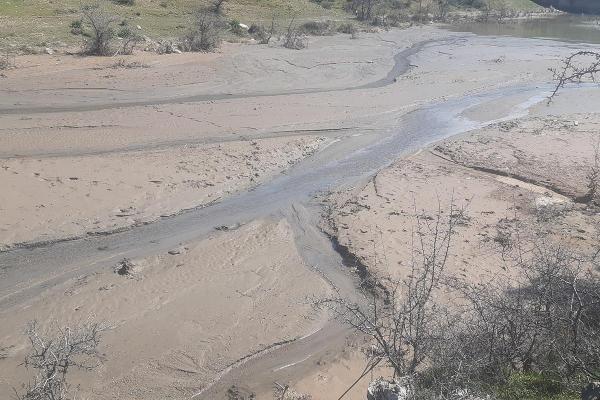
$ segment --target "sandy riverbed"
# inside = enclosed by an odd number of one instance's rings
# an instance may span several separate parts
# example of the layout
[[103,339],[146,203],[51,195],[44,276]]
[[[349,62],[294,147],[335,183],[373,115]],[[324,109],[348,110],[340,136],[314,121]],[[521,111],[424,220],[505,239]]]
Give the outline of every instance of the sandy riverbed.
[[[522,82],[533,82],[570,49],[549,41],[532,52],[518,39],[499,40],[444,32],[434,28],[426,27],[364,35],[357,41],[342,35],[312,39],[308,50],[294,53],[277,47],[228,45],[220,54],[162,56],[143,54],[126,57],[125,64],[139,63],[140,68],[112,68],[115,60],[66,56],[29,56],[19,59],[19,69],[8,71],[0,87],[0,105],[12,113],[0,112],[0,157],[4,157],[0,179],[10,189],[1,196],[0,246],[6,248],[16,243],[43,241],[120,228],[203,204],[266,179],[316,149],[319,138],[282,139],[303,134],[337,139],[353,135],[373,135],[393,128],[401,116],[425,102]],[[410,71],[391,85],[347,92],[351,89],[381,79],[394,66],[394,54],[424,40],[434,40],[410,59]],[[194,94],[231,93],[232,100],[198,101],[188,98]],[[61,110],[46,114],[34,111],[44,106],[57,107]],[[257,148],[245,141],[265,138],[282,138],[260,143]],[[282,94],[278,96],[238,98],[249,93]],[[138,101],[159,101],[174,98],[166,104],[138,105]],[[319,91],[307,94],[285,94],[297,90]],[[106,109],[115,103],[137,105]],[[79,106],[96,106],[98,110],[78,110]],[[202,153],[202,163],[193,164]],[[214,143],[222,146],[199,146]]]
[[[330,144],[392,132],[406,113],[432,102],[519,84],[541,85],[551,80],[547,70],[577,46],[548,41],[485,37],[445,32],[434,27],[421,27],[363,35],[356,41],[342,35],[312,39],[308,50],[297,52],[257,45],[227,45],[220,54],[159,56],[142,54],[127,57],[125,63],[141,63],[137,68],[112,68],[113,60],[64,56],[19,58],[20,69],[7,72],[0,83],[0,183],[11,189],[0,194],[0,242],[6,247],[19,242],[35,242],[127,227],[208,203],[265,182]],[[277,219],[256,221],[233,231],[217,232],[177,249],[173,254],[157,254],[135,260],[131,276],[119,276],[109,267],[40,290],[39,297],[1,310],[0,347],[8,347],[8,358],[0,360],[0,369],[9,371],[0,382],[0,397],[28,375],[19,366],[26,348],[21,329],[28,320],[62,324],[91,316],[115,324],[102,347],[108,358],[95,377],[76,375],[92,398],[187,398],[218,377],[232,361],[274,343],[312,331],[323,322],[306,304],[306,296],[326,294],[329,289],[319,274],[302,261],[289,222]],[[599,101],[591,94],[578,115],[548,117],[538,110],[535,117],[490,127],[399,161],[376,175],[367,185],[333,198],[330,230],[371,269],[401,276],[408,253],[415,207],[429,213],[453,199],[468,208],[452,262],[454,272],[476,277],[485,272],[479,262],[497,250],[494,239],[499,231],[513,229],[502,222],[517,215],[528,230],[541,210],[555,210],[544,227],[549,237],[583,246],[594,239],[597,216],[585,212],[571,200],[586,190],[581,181],[591,157],[590,147],[600,119],[587,111]],[[350,352],[342,359],[310,360],[314,373],[294,379],[299,387],[317,399],[331,399],[329,391],[343,388],[361,368],[359,355]],[[473,108],[463,115],[475,124],[497,118],[529,98],[516,96]],[[410,71],[387,84],[359,88],[385,78],[394,64],[393,56],[414,44],[433,39],[410,58]],[[509,171],[530,184],[477,170],[473,166]],[[196,94],[227,97],[195,100]],[[363,384],[351,396],[362,399]],[[556,102],[574,102],[567,95]]]
[[75,378],[84,385],[88,398],[138,399],[143,398],[188,398],[202,389],[230,365],[246,355],[266,349],[271,344],[296,338],[317,329],[322,322],[308,303],[308,297],[325,295],[329,290],[327,283],[303,264],[294,246],[292,233],[286,221],[257,221],[234,231],[217,233],[199,242],[182,244],[168,253],[148,258],[131,260],[129,272],[122,275],[110,269],[83,276],[47,291],[17,312],[1,313],[0,335],[9,359],[1,360],[3,373],[0,382],[3,387],[27,375],[25,368],[18,365],[27,346],[20,328],[34,318],[45,328],[52,328],[54,324],[77,324],[90,318],[110,324],[113,328],[104,334],[101,349],[107,360],[94,374],[81,374]]
[[598,215],[577,201],[587,193],[587,176],[594,164],[594,149],[600,138],[597,128],[600,118],[597,114],[576,114],[565,117],[533,117],[493,125],[460,138],[446,141],[399,161],[376,175],[367,185],[356,192],[338,195],[332,208],[331,220],[338,239],[375,272],[403,276],[410,258],[412,242],[416,233],[416,216],[435,217],[439,209],[447,213],[453,201],[456,208],[464,208],[464,222],[460,224],[450,265],[455,273],[465,274],[475,279],[497,272],[504,267],[497,249],[500,234],[520,231],[522,240],[527,241],[542,237],[549,237],[561,243],[572,242],[582,248],[594,245],[598,235]]
[[1,161],[0,178],[5,189],[0,196],[0,248],[30,242],[49,241],[71,237],[79,237],[88,233],[109,232],[145,223],[189,209],[215,202],[231,193],[253,187],[271,178],[319,149],[326,141],[315,136],[230,142],[221,144],[181,146],[164,149],[71,157],[27,158],[13,158]]

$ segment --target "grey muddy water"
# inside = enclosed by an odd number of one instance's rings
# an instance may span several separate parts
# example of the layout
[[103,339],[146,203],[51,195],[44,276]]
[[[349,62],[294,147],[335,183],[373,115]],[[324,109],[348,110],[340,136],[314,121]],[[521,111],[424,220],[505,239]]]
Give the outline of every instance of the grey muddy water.
[[538,18],[512,21],[494,22],[485,23],[477,22],[463,23],[446,27],[454,32],[471,32],[478,35],[493,36],[505,36],[540,39],[553,39],[575,43],[600,43],[600,18],[596,16],[587,16],[567,14],[545,18]]

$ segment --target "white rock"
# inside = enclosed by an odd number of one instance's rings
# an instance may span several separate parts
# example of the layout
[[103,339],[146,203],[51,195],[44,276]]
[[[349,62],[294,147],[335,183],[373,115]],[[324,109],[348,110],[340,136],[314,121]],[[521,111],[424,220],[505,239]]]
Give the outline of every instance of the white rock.
[[54,50],[50,48],[46,47],[45,50],[44,50],[46,54],[50,55],[54,54]]
[[367,392],[367,400],[407,400],[410,396],[410,388],[407,381],[406,383],[402,384],[396,381],[389,381],[382,378],[378,378],[370,383]]
[[142,30],[142,27],[139,25],[138,25],[135,27],[139,30]]

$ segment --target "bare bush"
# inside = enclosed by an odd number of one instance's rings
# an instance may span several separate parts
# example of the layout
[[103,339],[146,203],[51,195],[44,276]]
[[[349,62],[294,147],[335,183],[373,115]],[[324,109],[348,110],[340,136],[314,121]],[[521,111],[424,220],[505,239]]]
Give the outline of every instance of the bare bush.
[[[121,58],[114,63],[110,66],[110,68],[117,69],[130,69],[147,68],[151,67],[149,65],[138,61],[127,62],[125,59]],[[124,264],[123,260],[120,264]]]
[[551,68],[556,85],[553,91],[549,97],[549,102],[557,95],[559,91],[569,83],[581,83],[587,81],[596,82],[596,76],[600,71],[600,53],[593,51],[579,51],[565,58],[562,62],[562,66],[558,68]]
[[82,5],[81,10],[84,27],[90,29],[89,38],[86,40],[84,53],[91,55],[105,56],[112,55],[112,48],[113,42],[116,37],[114,26],[118,19],[117,17],[107,12],[101,3],[96,3],[89,5]]
[[195,13],[193,27],[189,31],[182,39],[182,48],[186,51],[191,51],[210,52],[216,50],[221,44],[225,24],[221,18],[214,14],[203,10],[200,10]]
[[450,0],[435,0],[434,4],[433,5],[433,14],[435,19],[441,21],[445,21],[447,18],[450,6]]
[[[461,219],[455,209],[447,214],[439,210],[435,218],[419,215],[408,277],[402,280],[387,278],[371,279],[365,303],[353,303],[339,297],[316,301],[317,305],[332,310],[336,316],[355,330],[370,338],[373,344],[367,355],[367,366],[360,379],[382,362],[394,371],[388,381],[395,384],[403,376],[403,386],[416,399],[461,399],[496,394],[502,399],[525,398],[523,393],[534,393],[533,398],[574,393],[585,383],[600,379],[600,275],[597,258],[600,250],[592,256],[578,254],[566,248],[544,242],[523,244],[520,233],[510,238],[510,244],[502,247],[506,271],[483,282],[474,282],[463,276],[453,277],[445,272],[453,234]],[[444,305],[436,299],[444,294]]]
[[349,11],[355,14],[358,20],[363,21],[368,21],[372,19],[374,15],[375,8],[381,3],[381,0],[349,0],[347,4],[348,11]]
[[269,44],[272,38],[276,32],[276,25],[275,16],[273,15],[270,25],[269,29],[268,29],[261,25],[253,24],[249,27],[248,33],[261,44]]
[[6,70],[15,68],[16,65],[15,60],[15,55],[10,53],[7,49],[1,56],[0,54],[0,70]]
[[417,9],[414,18],[416,20],[420,23],[423,23],[429,19],[429,15],[432,4],[429,0],[416,0]]
[[594,150],[594,159],[589,171],[586,177],[587,179],[587,185],[588,191],[586,195],[581,199],[586,203],[592,203],[600,205],[600,143],[597,143]]
[[290,385],[283,385],[275,382],[273,396],[275,400],[312,400],[312,396],[305,394],[299,393],[293,389],[288,386]]
[[[571,383],[576,390],[581,380],[598,379],[600,368],[600,278],[593,268],[590,258],[577,255],[564,248],[543,243],[535,246],[530,257],[524,258],[521,251],[516,256],[516,275],[496,277],[488,282],[476,284],[462,281],[456,285],[467,305],[461,310],[460,322],[455,325],[453,331],[452,349],[439,352],[449,356],[444,364],[456,364],[459,357],[462,368],[462,381],[477,382],[481,385],[506,384],[514,376],[520,374],[542,374],[555,380],[558,390],[567,389]],[[456,375],[456,369],[448,369],[448,375]]]
[[311,35],[318,36],[332,35],[334,32],[334,25],[332,21],[311,21],[303,23],[300,27],[300,30],[304,33]]
[[504,0],[487,0],[483,2],[480,8],[481,12],[479,20],[483,22],[487,22],[491,19],[497,21],[495,22],[501,23],[507,18],[515,14],[515,11],[510,8],[508,3]]
[[303,34],[298,28],[294,26],[294,19],[292,19],[290,23],[284,36],[283,43],[283,47],[290,49],[298,50],[302,49],[306,47],[305,39]]
[[24,364],[27,368],[33,369],[35,373],[33,380],[23,386],[22,392],[15,391],[18,400],[65,400],[73,398],[73,391],[68,382],[69,373],[73,368],[90,371],[99,366],[103,359],[97,348],[100,342],[102,332],[108,329],[105,325],[97,323],[87,323],[75,328],[67,327],[59,328],[52,332],[42,332],[37,322],[33,320],[25,330],[31,346],[31,352],[26,356]]
[[319,307],[326,307],[334,312],[336,316],[357,331],[366,335],[373,340],[373,346],[369,353],[369,365],[371,370],[382,361],[393,370],[395,377],[413,377],[429,358],[437,340],[437,316],[444,313],[441,307],[434,299],[434,292],[440,288],[440,281],[443,275],[448,258],[451,241],[456,228],[454,205],[446,214],[439,208],[436,218],[431,219],[418,216],[413,257],[407,278],[400,280],[389,278],[378,279],[371,282],[366,304],[351,303],[342,298],[331,298],[315,302]]
[[339,25],[337,29],[338,32],[340,33],[351,34],[357,31],[357,28],[355,24],[351,23],[344,23],[340,25]]
[[509,6],[506,0],[493,0],[491,6],[497,22],[503,22],[507,18],[511,16],[512,11]]
[[118,32],[118,37],[122,40],[120,48],[117,54],[129,55],[132,54],[135,48],[139,43],[143,41],[143,37],[134,30],[127,26],[125,26]]

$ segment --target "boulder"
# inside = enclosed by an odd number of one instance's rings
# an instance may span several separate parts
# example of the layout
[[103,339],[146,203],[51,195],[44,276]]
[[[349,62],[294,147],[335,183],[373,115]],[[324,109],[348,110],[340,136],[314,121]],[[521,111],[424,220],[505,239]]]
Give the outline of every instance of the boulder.
[[592,382],[585,387],[582,392],[581,397],[582,400],[600,400],[600,382]]
[[367,392],[367,400],[407,400],[410,396],[410,386],[407,378],[403,382],[386,380],[381,377],[370,383]]

